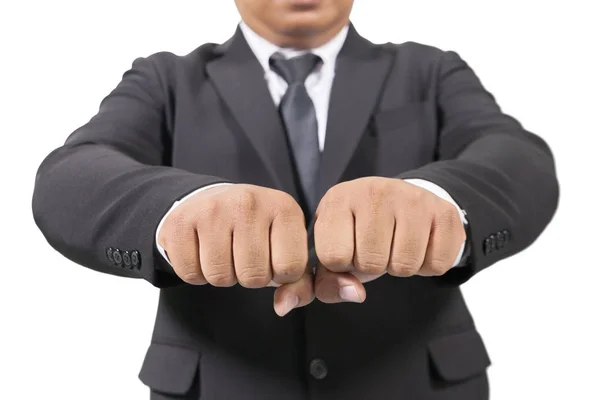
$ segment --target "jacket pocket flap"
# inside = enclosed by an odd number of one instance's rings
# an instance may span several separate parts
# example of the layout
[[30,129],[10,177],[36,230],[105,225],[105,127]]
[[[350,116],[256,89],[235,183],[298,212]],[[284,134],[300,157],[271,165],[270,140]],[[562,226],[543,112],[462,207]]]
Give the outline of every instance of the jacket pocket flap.
[[199,368],[200,352],[187,348],[156,343],[152,343],[147,352],[138,378],[146,385],[152,389],[163,393],[183,395],[189,392],[193,384]]
[[458,381],[467,379],[482,373],[491,363],[487,352],[481,337],[475,329],[469,331],[442,337],[435,339],[429,343],[429,352],[432,363],[441,378],[448,382]]

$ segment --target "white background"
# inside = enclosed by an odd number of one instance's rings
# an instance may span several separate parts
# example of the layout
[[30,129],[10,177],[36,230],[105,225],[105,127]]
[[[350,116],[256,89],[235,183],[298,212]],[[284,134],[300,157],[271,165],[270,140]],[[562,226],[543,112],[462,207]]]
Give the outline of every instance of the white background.
[[[136,379],[151,333],[158,292],[146,282],[123,279],[92,272],[65,260],[49,246],[34,225],[30,209],[35,172],[43,158],[96,112],[100,101],[115,86],[134,58],[165,50],[184,55],[206,41],[224,41],[233,33],[238,17],[232,0],[106,0],[102,1],[24,0],[0,2],[0,164],[1,238],[0,311],[0,399],[147,399],[147,389]],[[357,0],[352,18],[359,32],[375,42],[414,40],[458,52],[468,61],[507,112],[516,116],[529,129],[544,137],[555,151],[561,188],[561,201],[555,220],[534,245],[526,251],[487,270],[464,286],[465,294],[493,361],[490,373],[492,400],[567,399],[599,399],[598,360],[600,356],[599,291],[600,281],[598,187],[600,131],[598,16],[593,10],[595,1],[455,0],[451,1]]]

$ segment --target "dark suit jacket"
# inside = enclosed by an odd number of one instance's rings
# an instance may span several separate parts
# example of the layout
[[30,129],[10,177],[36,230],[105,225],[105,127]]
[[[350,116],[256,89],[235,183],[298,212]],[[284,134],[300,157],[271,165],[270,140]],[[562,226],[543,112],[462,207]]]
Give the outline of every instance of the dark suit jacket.
[[100,272],[145,279],[161,289],[153,338],[139,376],[157,399],[401,399],[487,399],[486,367],[491,363],[458,286],[488,266],[531,245],[551,219],[557,205],[558,191],[552,155],[546,144],[501,110],[467,64],[456,54],[416,43],[373,45],[352,29],[339,56],[332,93],[320,181],[321,194],[338,182],[366,176],[428,179],[444,188],[467,211],[470,252],[468,267],[458,268],[439,278],[382,278],[367,284],[368,298],[364,304],[323,305],[317,301],[280,319],[272,310],[273,289],[218,288],[183,284],[154,248],[156,226],[174,201],[202,186],[219,182],[250,183],[279,189],[299,198],[283,128],[264,80],[262,69],[239,31],[224,45],[206,44],[184,57],[162,52],[136,61],[114,91],[102,102],[98,113],[44,160],[37,175],[33,203],[35,221],[51,245],[74,262]]

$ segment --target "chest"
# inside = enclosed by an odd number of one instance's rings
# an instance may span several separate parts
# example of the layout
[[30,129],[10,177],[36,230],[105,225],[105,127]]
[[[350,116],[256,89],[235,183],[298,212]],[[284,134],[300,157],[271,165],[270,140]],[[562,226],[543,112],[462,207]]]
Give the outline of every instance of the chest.
[[[173,166],[193,172],[216,176],[236,182],[253,184],[276,188],[291,192],[283,181],[292,179],[293,174],[282,173],[282,169],[293,168],[285,130],[277,112],[277,106],[287,86],[277,79],[267,79],[254,85],[254,90],[233,90],[227,94],[220,90],[219,84],[208,79],[196,90],[178,91],[173,103],[171,130]],[[323,175],[331,177],[324,189],[338,182],[365,176],[394,176],[435,160],[438,139],[437,118],[434,102],[403,86],[402,79],[388,79],[375,96],[376,100],[368,104],[361,96],[361,90],[353,92],[354,99],[339,95],[339,88],[344,82],[336,82],[340,77],[332,77],[307,82],[307,89],[315,106],[319,127]]]

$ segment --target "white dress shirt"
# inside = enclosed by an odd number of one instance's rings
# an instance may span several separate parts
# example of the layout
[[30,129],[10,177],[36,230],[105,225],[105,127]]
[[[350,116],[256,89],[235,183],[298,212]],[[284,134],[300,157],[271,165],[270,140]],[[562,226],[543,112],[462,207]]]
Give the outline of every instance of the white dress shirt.
[[[276,106],[278,106],[288,86],[285,80],[270,69],[269,61],[271,56],[277,52],[285,57],[290,58],[310,52],[321,57],[322,63],[306,78],[305,85],[308,93],[314,104],[317,118],[319,146],[322,152],[324,148],[330,95],[335,73],[335,62],[348,34],[348,25],[343,29],[331,40],[322,46],[309,50],[298,50],[286,48],[281,48],[269,42],[250,29],[245,23],[241,21],[240,28],[250,48],[265,71],[264,78]],[[464,213],[457,204],[445,190],[431,182],[418,179],[410,179],[405,181],[419,186],[452,203],[457,209],[463,223],[467,223]],[[159,224],[156,234],[156,241],[157,247],[162,256],[170,263],[164,248],[158,244],[158,233],[170,212],[189,197],[199,192],[216,186],[230,184],[228,183],[221,183],[200,188],[174,203],[172,207],[165,215]],[[453,266],[458,266],[464,251],[465,243],[463,243]]]

